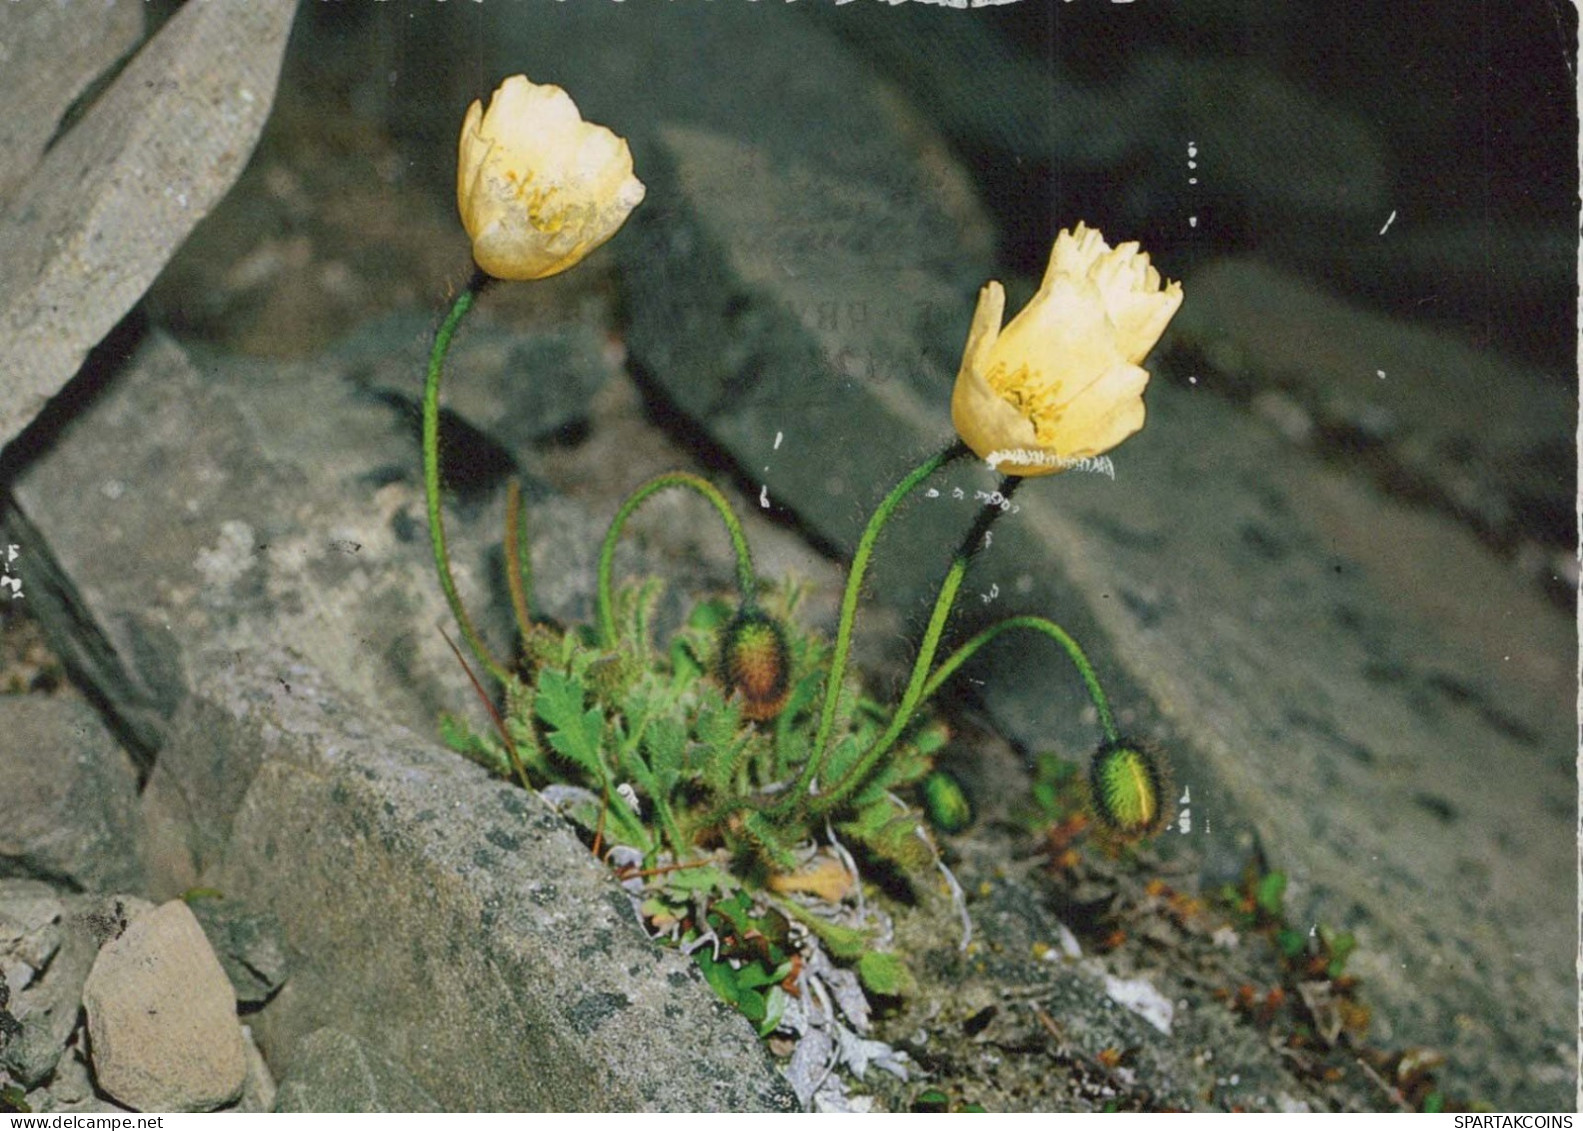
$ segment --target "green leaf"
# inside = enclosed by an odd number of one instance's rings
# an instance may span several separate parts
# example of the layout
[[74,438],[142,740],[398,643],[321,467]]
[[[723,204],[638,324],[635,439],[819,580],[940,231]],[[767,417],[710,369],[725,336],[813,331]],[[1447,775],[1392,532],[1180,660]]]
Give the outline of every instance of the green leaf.
[[1287,885],[1287,876],[1279,871],[1266,874],[1259,880],[1254,894],[1257,907],[1273,918],[1280,918],[1283,912],[1284,893]]
[[724,701],[717,688],[709,687],[693,731],[700,742],[690,753],[705,787],[718,796],[731,796],[734,792],[734,781],[747,753],[747,744],[751,735],[742,731],[740,709],[736,701]]
[[512,771],[505,749],[493,739],[484,737],[473,732],[466,722],[454,715],[443,713],[438,721],[441,741],[449,748],[483,767],[490,772],[502,776],[509,776]]
[[680,780],[685,760],[687,733],[683,724],[672,717],[659,717],[652,720],[643,735],[643,745],[647,752],[657,789],[667,797]]
[[934,771],[923,782],[923,792],[926,811],[932,823],[941,831],[954,834],[964,831],[972,822],[972,810],[965,793],[954,777],[942,771]]
[[775,985],[783,981],[791,971],[791,962],[783,961],[772,970],[766,967],[763,962],[755,962],[743,967],[738,973],[738,985],[750,988],[761,988]]
[[871,773],[869,787],[892,791],[911,785],[926,776],[933,769],[933,759],[921,753],[908,742],[892,747]]
[[934,858],[933,846],[925,837],[917,815],[911,811],[901,811],[878,831],[864,842],[870,850],[908,870],[921,870],[929,866]]
[[789,1000],[788,993],[777,983],[768,989],[765,995],[765,1016],[758,1026],[758,1034],[761,1038],[769,1036],[780,1024]]
[[847,734],[837,741],[820,773],[820,782],[837,782],[842,780],[848,770],[857,763],[865,748],[858,736]]
[[1422,1112],[1436,1114],[1445,1112],[1445,1097],[1440,1091],[1430,1091],[1424,1098]]
[[743,892],[737,892],[728,897],[716,901],[709,907],[710,915],[718,920],[715,924],[717,930],[723,929],[728,933],[735,933],[741,937],[757,927],[753,920],[751,902]]
[[840,825],[841,831],[845,834],[864,842],[877,835],[898,811],[888,798],[880,798],[869,802],[857,810],[853,817]]
[[669,649],[669,661],[678,685],[684,687],[689,685],[705,674],[704,662],[695,652],[689,641],[678,635],[672,639]]
[[791,917],[804,925],[817,936],[835,958],[850,961],[858,958],[866,951],[869,941],[869,933],[859,929],[838,925],[811,913],[793,901],[776,904]]
[[584,690],[579,680],[552,669],[546,669],[540,674],[535,705],[538,716],[552,729],[547,738],[554,750],[588,774],[603,787],[607,779],[607,771],[601,755],[601,747],[604,725],[603,714],[596,708],[583,709]]
[[1332,979],[1339,978],[1343,973],[1347,960],[1356,948],[1357,942],[1353,934],[1345,931],[1333,932],[1322,926],[1319,931],[1321,939],[1324,943],[1330,956],[1326,972],[1328,977]]
[[791,732],[793,720],[812,705],[821,690],[825,677],[824,671],[811,671],[795,679],[786,704],[777,720],[777,730]]
[[694,960],[701,970],[706,980],[720,998],[740,1009],[742,994],[737,985],[736,972],[726,961],[716,961],[709,946],[705,945],[692,952]]
[[1286,928],[1277,932],[1274,940],[1277,947],[1285,958],[1289,960],[1295,960],[1305,951],[1307,940],[1303,932],[1290,928]]
[[729,601],[721,599],[700,602],[695,606],[687,622],[687,628],[704,632],[713,632],[725,625],[735,614],[735,608]]
[[863,954],[858,963],[858,975],[865,988],[877,994],[894,997],[904,996],[916,992],[917,986],[913,977],[901,958],[897,954],[871,951]]
[[724,892],[733,890],[736,885],[725,872],[712,865],[695,867],[678,868],[665,875],[665,887],[669,890],[679,892],[705,891],[718,890]]
[[756,990],[739,988],[738,1007],[745,1017],[757,1027],[763,1023],[767,1016],[766,995]]
[[797,864],[797,859],[790,843],[795,839],[774,826],[763,813],[748,810],[742,814],[739,826],[741,837],[748,842],[756,856],[780,871],[793,871]]

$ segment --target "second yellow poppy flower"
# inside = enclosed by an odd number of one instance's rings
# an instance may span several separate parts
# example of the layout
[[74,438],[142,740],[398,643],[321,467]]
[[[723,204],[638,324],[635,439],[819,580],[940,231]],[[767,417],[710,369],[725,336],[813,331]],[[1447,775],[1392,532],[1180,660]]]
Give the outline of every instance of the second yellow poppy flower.
[[1143,426],[1145,413],[1142,396],[1149,375],[1140,365],[1182,302],[1180,283],[1164,282],[1135,242],[1112,249],[1099,232],[1081,223],[1057,237],[1041,287],[1027,306],[1002,328],[1005,298],[1000,282],[990,281],[980,294],[952,399],[953,422],[960,437],[979,456],[1007,475],[1028,476],[1053,474],[1108,451]]

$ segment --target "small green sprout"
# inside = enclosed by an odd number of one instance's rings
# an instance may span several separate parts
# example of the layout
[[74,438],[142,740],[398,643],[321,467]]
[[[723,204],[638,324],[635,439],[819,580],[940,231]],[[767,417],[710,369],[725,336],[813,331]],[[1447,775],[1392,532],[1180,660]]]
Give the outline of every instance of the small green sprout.
[[947,772],[935,770],[923,782],[923,795],[926,811],[933,826],[945,833],[954,834],[962,832],[971,824],[973,817],[972,807],[959,782]]

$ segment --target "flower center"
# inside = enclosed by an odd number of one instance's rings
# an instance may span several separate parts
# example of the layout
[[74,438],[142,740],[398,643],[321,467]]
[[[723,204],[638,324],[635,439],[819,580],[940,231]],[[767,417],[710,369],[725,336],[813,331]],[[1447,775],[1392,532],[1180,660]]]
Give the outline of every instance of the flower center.
[[1011,370],[1002,364],[992,367],[986,378],[987,382],[996,393],[1033,424],[1036,438],[1041,445],[1052,446],[1065,407],[1058,402],[1058,390],[1039,380],[1039,375],[1025,364]]

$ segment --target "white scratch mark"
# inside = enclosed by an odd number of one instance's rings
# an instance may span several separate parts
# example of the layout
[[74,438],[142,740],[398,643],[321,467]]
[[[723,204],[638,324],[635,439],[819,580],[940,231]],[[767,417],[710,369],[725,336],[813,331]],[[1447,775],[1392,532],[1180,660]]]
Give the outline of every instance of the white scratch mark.
[[1393,209],[1386,221],[1379,234],[1384,235],[1387,230],[1395,219],[1397,214],[1396,210]]
[[772,450],[778,450],[781,445],[783,438],[783,434],[781,431],[777,431]]
[[771,505],[767,493],[767,485],[761,485],[761,492],[759,498],[759,505],[764,509],[769,509]]

